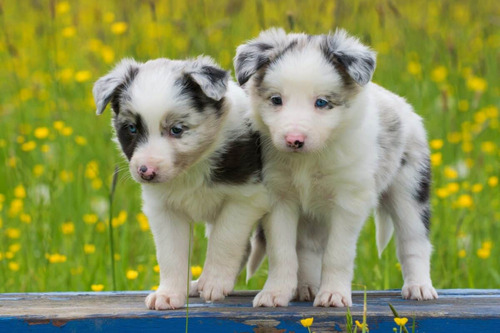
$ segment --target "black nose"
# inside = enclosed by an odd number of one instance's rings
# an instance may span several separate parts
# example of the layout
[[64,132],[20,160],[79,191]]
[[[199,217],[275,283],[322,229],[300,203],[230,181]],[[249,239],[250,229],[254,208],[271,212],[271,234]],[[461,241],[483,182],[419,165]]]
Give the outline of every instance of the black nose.
[[292,142],[287,143],[288,147],[295,149],[299,149],[303,147],[304,146],[304,142],[299,140],[295,140],[292,144]]
[[146,165],[142,165],[141,167],[140,165],[139,171],[143,173],[147,172],[148,168]]

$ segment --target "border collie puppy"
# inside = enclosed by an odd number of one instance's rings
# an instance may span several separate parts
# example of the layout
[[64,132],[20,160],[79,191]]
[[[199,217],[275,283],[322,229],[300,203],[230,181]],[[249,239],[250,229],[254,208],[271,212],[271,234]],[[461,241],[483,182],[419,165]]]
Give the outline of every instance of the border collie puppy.
[[263,289],[254,300],[254,306],[286,306],[295,295],[301,300],[314,299],[314,306],[352,306],[351,288],[358,235],[365,221],[374,209],[376,214],[378,250],[381,254],[396,229],[397,251],[404,279],[402,297],[409,299],[427,300],[438,298],[430,277],[431,245],[429,241],[430,210],[429,197],[431,175],[426,134],[421,119],[404,99],[371,82],[376,62],[375,53],[342,30],[326,35],[287,34],[281,29],[271,29],[261,33],[257,38],[239,46],[234,61],[238,81],[249,93],[257,129],[261,132],[263,151],[263,180],[271,195],[271,212],[263,223],[269,260],[269,276]]
[[267,192],[261,181],[260,138],[250,127],[247,116],[249,108],[248,98],[242,89],[229,79],[229,73],[217,66],[211,58],[199,57],[192,60],[155,59],[142,64],[131,59],[124,59],[108,74],[95,83],[93,90],[98,115],[111,103],[113,113],[112,122],[120,148],[128,161],[131,175],[142,186],[143,210],[148,218],[155,241],[160,272],[160,282],[158,290],[148,296],[146,302],[147,308],[159,310],[180,308],[185,304],[187,291],[190,223],[205,221],[208,240],[207,254],[203,273],[191,287],[191,294],[199,292],[206,301],[221,300],[232,290],[247,248],[249,236],[254,225],[268,210]]

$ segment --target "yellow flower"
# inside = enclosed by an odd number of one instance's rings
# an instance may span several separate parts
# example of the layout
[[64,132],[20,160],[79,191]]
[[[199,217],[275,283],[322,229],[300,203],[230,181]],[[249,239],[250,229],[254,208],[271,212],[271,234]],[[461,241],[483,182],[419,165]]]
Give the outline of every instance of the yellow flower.
[[397,325],[401,327],[406,325],[406,324],[408,321],[409,320],[405,317],[402,318],[396,317],[395,316],[394,321]]
[[78,145],[83,146],[87,144],[87,139],[85,137],[81,136],[76,136],[75,139],[75,141]]
[[102,180],[99,178],[95,178],[97,179],[93,179],[91,183],[91,187],[96,190],[97,190],[101,188],[103,184]]
[[463,249],[461,249],[458,253],[458,257],[461,258],[465,258],[466,256],[466,251]]
[[17,243],[13,244],[9,246],[9,251],[13,252],[14,253],[18,252],[21,248],[21,244]]
[[482,247],[485,249],[491,250],[491,249],[493,245],[492,241],[485,241],[482,243]]
[[155,265],[153,268],[153,269],[155,273],[159,273],[160,272],[160,268],[159,265]]
[[451,143],[457,143],[461,141],[462,137],[460,132],[452,132],[447,135],[447,140]]
[[113,227],[117,227],[122,225],[126,222],[128,215],[126,211],[123,210],[119,212],[118,216],[112,219],[112,225]]
[[49,145],[45,144],[43,145],[42,145],[40,149],[43,153],[47,153],[50,149]]
[[72,234],[75,232],[75,228],[74,223],[69,221],[62,224],[61,229],[63,234],[67,235]]
[[56,4],[55,9],[57,14],[62,14],[67,13],[70,9],[70,5],[67,1],[63,1]]
[[499,112],[497,107],[493,105],[492,105],[485,108],[485,112],[488,118],[495,119],[493,118],[498,118]]
[[84,244],[84,252],[87,254],[91,254],[95,253],[95,245],[93,244]]
[[15,199],[11,201],[11,202],[9,210],[9,217],[14,217],[18,215],[22,210],[24,206],[24,203],[22,199]]
[[27,152],[33,151],[36,147],[36,142],[34,141],[30,141],[23,143],[21,146],[21,150]]
[[128,28],[128,24],[125,22],[116,22],[111,25],[111,30],[113,34],[120,35],[126,32]]
[[73,173],[71,171],[63,170],[62,170],[59,175],[61,180],[66,183],[71,182],[73,181],[74,177]]
[[83,221],[88,224],[95,224],[98,220],[98,216],[95,214],[87,214],[83,215]]
[[126,278],[130,280],[135,280],[138,276],[138,271],[134,270],[128,270],[126,273]]
[[447,76],[447,71],[446,67],[442,66],[439,66],[432,70],[431,75],[431,80],[437,83],[441,83],[441,82],[445,81],[445,80]]
[[20,264],[16,262],[9,262],[8,266],[10,270],[16,272],[17,270],[18,272],[20,268]]
[[104,285],[102,284],[94,284],[92,285],[91,286],[91,290],[95,292],[99,292],[103,290],[104,289]]
[[62,32],[62,36],[66,38],[70,38],[76,35],[76,28],[73,26],[69,26],[64,28],[63,28]]
[[149,229],[149,225],[148,220],[145,214],[144,213],[140,213],[136,215],[136,218],[139,224],[141,230],[144,231],[148,231]]
[[494,187],[498,185],[498,177],[494,176],[488,178],[488,184],[490,187]]
[[14,188],[14,196],[17,198],[22,199],[26,197],[26,191],[23,185],[20,184]]
[[16,239],[20,238],[21,233],[20,229],[16,228],[7,228],[5,231],[6,236],[11,239]]
[[39,139],[46,139],[50,134],[50,130],[46,127],[39,127],[35,129],[33,133],[36,138]]
[[431,154],[430,158],[431,160],[431,165],[435,167],[440,166],[442,163],[442,153],[440,152],[435,153]]
[[79,266],[75,268],[71,268],[70,271],[71,275],[79,275],[83,273],[83,267],[81,266]]
[[53,126],[56,130],[61,131],[64,127],[65,125],[63,121],[54,121]]
[[439,139],[435,139],[430,141],[430,145],[432,149],[436,149],[437,150],[442,148],[443,146],[443,140]]
[[458,192],[459,188],[459,184],[454,182],[453,183],[449,183],[446,188],[450,194],[452,194]]
[[490,257],[491,251],[490,249],[485,248],[481,248],[477,250],[477,256],[481,259],[486,259]]
[[156,291],[158,289],[158,285],[154,285],[156,286],[152,286],[151,289],[151,290]]
[[486,90],[487,86],[487,81],[482,78],[474,76],[470,76],[467,80],[467,85],[468,89],[469,89],[476,92],[483,92]]
[[448,197],[450,193],[449,192],[447,188],[438,188],[436,191],[436,195],[440,198],[442,199]]
[[75,81],[81,83],[90,80],[92,76],[91,72],[87,70],[80,70],[75,73]]
[[309,318],[301,319],[300,322],[302,326],[307,328],[310,327],[313,323],[314,318],[312,317]]
[[483,187],[483,185],[478,183],[477,183],[473,185],[471,189],[473,193],[478,193],[482,191]]
[[473,205],[473,200],[471,196],[467,194],[464,194],[460,195],[456,202],[456,206],[460,208],[471,208]]
[[72,135],[73,131],[73,128],[68,126],[66,127],[65,127],[59,132],[64,136],[68,136]]
[[458,176],[458,172],[453,168],[447,166],[444,170],[444,176],[447,178],[452,179],[456,179]]
[[464,142],[461,147],[463,151],[467,153],[472,151],[474,147],[472,143],[470,142]]
[[202,272],[202,267],[200,266],[192,266],[191,269],[191,273],[194,278],[196,278],[200,276]]
[[368,325],[366,323],[362,323],[357,320],[355,322],[356,326],[360,329],[364,329],[368,330]]
[[59,253],[56,253],[52,254],[46,254],[46,257],[50,263],[63,263],[67,261],[67,257],[65,255],[57,254]]
[[462,112],[464,112],[468,111],[469,107],[469,102],[466,100],[460,100],[458,103],[458,110]]
[[109,23],[113,22],[115,18],[115,14],[112,12],[106,12],[103,17],[103,22],[108,23]]
[[98,222],[100,223],[97,223],[96,227],[96,231],[101,233],[105,231],[106,229],[106,225],[102,222]]
[[104,62],[108,64],[113,62],[115,59],[115,55],[114,51],[111,47],[107,46],[103,46],[101,52],[102,57],[104,61]]
[[422,69],[420,63],[419,63],[415,61],[410,61],[408,64],[407,69],[410,74],[417,76],[421,74]]
[[24,223],[29,224],[32,222],[32,218],[29,214],[23,213],[22,213],[19,218],[20,218],[20,221]]
[[33,167],[33,173],[36,177],[40,177],[44,172],[45,168],[43,165],[39,164],[38,164]]
[[490,141],[486,141],[481,143],[481,150],[486,153],[490,153],[488,154],[494,153],[495,149],[496,149],[496,145],[494,142]]
[[97,178],[99,174],[99,166],[97,161],[91,161],[87,163],[85,171],[85,177],[92,180],[93,179]]

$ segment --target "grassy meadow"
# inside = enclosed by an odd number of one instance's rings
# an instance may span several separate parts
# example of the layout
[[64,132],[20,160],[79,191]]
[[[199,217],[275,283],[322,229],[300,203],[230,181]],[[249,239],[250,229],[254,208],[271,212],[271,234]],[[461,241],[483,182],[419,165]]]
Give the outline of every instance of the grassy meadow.
[[[120,171],[114,199],[111,223],[113,230],[117,290],[146,290],[155,288],[159,281],[153,241],[145,217],[141,212],[140,187],[130,179],[126,164],[112,140],[109,109],[97,118],[91,91],[93,83],[124,56],[144,60],[160,57],[183,58],[204,54],[214,57],[224,68],[231,69],[235,49],[240,43],[257,35],[261,29],[279,25],[290,31],[302,31],[312,34],[323,33],[343,27],[377,50],[378,58],[374,81],[405,97],[425,120],[432,152],[433,180],[432,197],[433,211],[431,238],[433,244],[432,277],[437,288],[500,288],[500,149],[500,26],[500,7],[496,0],[426,1],[357,0],[347,1],[208,0],[164,1],[154,0],[112,1],[0,0],[0,292],[113,290],[109,234],[109,191],[114,168],[118,165]],[[379,260],[376,250],[374,224],[368,221],[358,242],[354,290],[364,285],[371,289],[401,288],[402,280],[393,240]],[[206,243],[202,224],[194,228],[194,244],[191,262],[194,275],[200,274]],[[237,289],[261,289],[266,277],[265,264],[247,286],[243,273],[238,280]]]

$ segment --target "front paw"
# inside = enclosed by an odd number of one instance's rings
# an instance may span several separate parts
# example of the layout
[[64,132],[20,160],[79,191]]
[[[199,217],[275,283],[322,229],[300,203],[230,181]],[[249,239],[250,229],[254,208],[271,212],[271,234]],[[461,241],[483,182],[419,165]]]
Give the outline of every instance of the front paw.
[[200,295],[199,291],[198,290],[198,281],[200,280],[194,280],[190,282],[190,289],[189,296],[192,297],[199,297]]
[[320,290],[314,301],[314,306],[319,307],[352,307],[352,299],[350,290],[341,291],[331,290]]
[[423,300],[428,300],[437,299],[438,295],[431,283],[425,283],[421,284],[415,283],[405,283],[402,289],[402,296],[404,299]]
[[264,288],[262,291],[257,294],[253,301],[253,307],[286,307],[289,303],[295,293],[295,290],[283,288],[284,289],[275,289],[267,288],[269,289]]
[[201,297],[206,301],[221,301],[233,290],[234,286],[234,278],[227,276],[216,276],[207,274],[203,275],[203,272],[202,275],[198,280],[197,285],[197,289]]
[[298,286],[295,298],[300,301],[310,301],[314,300],[315,297],[318,292],[318,287],[311,284],[302,284]]
[[146,297],[145,303],[148,308],[152,310],[167,310],[176,309],[180,308],[184,306],[186,300],[186,296],[181,293],[177,293],[165,290],[161,290],[159,289]]

